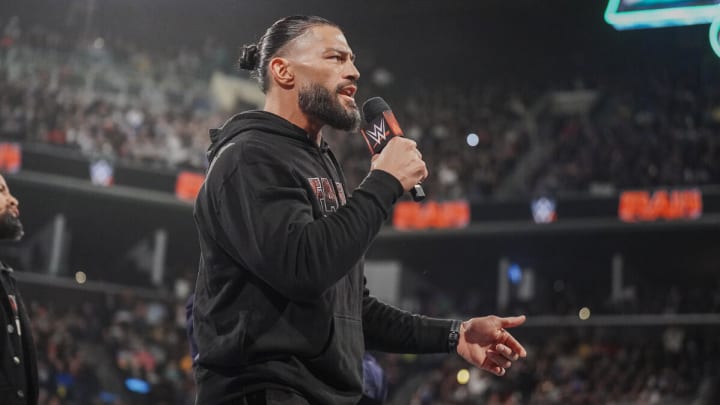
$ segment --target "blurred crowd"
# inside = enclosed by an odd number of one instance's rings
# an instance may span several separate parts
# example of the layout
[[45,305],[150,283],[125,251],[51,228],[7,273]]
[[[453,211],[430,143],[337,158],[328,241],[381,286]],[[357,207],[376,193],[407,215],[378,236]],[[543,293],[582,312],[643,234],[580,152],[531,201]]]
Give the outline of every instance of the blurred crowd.
[[[506,377],[500,378],[473,368],[456,356],[423,356],[378,354],[378,359],[385,370],[394,404],[409,403],[415,405],[482,404],[712,404],[720,400],[720,392],[717,388],[720,376],[720,342],[716,337],[720,329],[717,324],[677,325],[669,317],[660,322],[662,316],[690,314],[715,314],[720,307],[720,284],[711,280],[700,281],[697,277],[678,282],[643,279],[644,283],[627,287],[614,299],[607,288],[593,294],[585,291],[570,278],[554,280],[550,287],[544,287],[540,280],[533,298],[525,300],[512,293],[506,309],[498,309],[494,292],[456,288],[449,292],[431,285],[418,288],[401,301],[403,308],[432,316],[466,319],[472,314],[528,314],[533,321],[538,316],[557,315],[556,320],[543,326],[518,328],[512,332],[528,349],[528,358],[515,364]],[[562,326],[571,319],[577,320],[581,307],[587,307],[589,320],[598,315],[649,314],[658,316],[654,325],[639,326],[629,319],[625,324],[601,326]]]
[[[389,403],[409,403],[415,405],[473,404],[477,403],[500,404],[612,404],[711,404],[718,399],[717,384],[720,371],[720,343],[717,339],[718,325],[678,326],[669,324],[643,327],[635,325],[578,327],[548,326],[540,328],[525,328],[514,332],[528,350],[528,358],[518,363],[502,379],[470,367],[458,357],[443,355],[427,356],[376,354],[390,390]],[[60,309],[55,303],[32,300],[30,314],[39,352],[40,405],[148,404],[189,405],[193,400],[192,360],[186,335],[185,301],[181,299],[142,299],[128,290]]]
[[34,301],[31,305],[31,317],[33,332],[38,350],[38,373],[40,389],[39,403],[45,405],[80,404],[94,404],[93,400],[99,398],[100,384],[94,369],[88,361],[90,354],[89,343],[97,344],[102,338],[102,327],[100,323],[101,319],[90,304],[78,310],[59,312]]
[[104,304],[89,301],[80,305],[59,309],[53,303],[32,301],[30,315],[38,349],[38,364],[40,384],[40,405],[92,405],[101,404],[124,405],[188,405],[194,403],[194,383],[192,377],[192,364],[186,335],[184,302],[171,300],[139,298],[130,291],[104,296]]
[[[4,41],[0,47],[0,136],[23,141],[45,143],[78,150],[88,157],[135,162],[157,167],[202,169],[206,167],[205,154],[209,141],[206,130],[220,125],[231,113],[218,107],[209,94],[209,79],[212,71],[227,70],[228,57],[221,47],[209,45],[199,52],[183,50],[171,55],[151,54],[127,42],[101,39],[72,41],[58,34],[35,26],[28,32],[22,32],[18,20],[12,19],[6,24]],[[428,164],[435,174],[426,185],[429,191],[438,198],[481,198],[489,195],[529,147],[527,131],[519,124],[528,101],[519,94],[499,85],[465,88],[421,86],[418,91],[403,100],[396,112],[408,136],[418,141]],[[327,136],[342,158],[351,186],[358,185],[369,169],[369,157],[361,138],[327,129]],[[369,94],[379,85],[369,81],[362,91]],[[473,147],[467,144],[465,136],[474,133]],[[239,111],[253,107],[242,103],[233,109]]]
[[[428,195],[436,199],[456,200],[461,199],[479,200],[491,196],[506,176],[512,172],[516,164],[528,150],[530,146],[529,134],[523,118],[531,102],[532,91],[508,84],[490,83],[468,87],[446,86],[434,86],[427,82],[409,86],[414,90],[406,92],[395,89],[396,97],[392,96],[393,91],[383,90],[391,95],[386,98],[403,129],[404,135],[416,141],[431,174],[423,184]],[[331,144],[339,155],[350,184],[357,185],[365,176],[369,167],[369,150],[362,137],[326,131]],[[360,94],[379,94],[383,93],[372,84]]]
[[[473,314],[496,313],[510,315],[525,314],[529,316],[544,315],[577,317],[583,307],[589,308],[593,315],[632,315],[651,314],[662,315],[711,314],[720,312],[720,277],[712,275],[685,274],[685,279],[660,279],[658,275],[640,272],[626,275],[625,283],[618,291],[612,291],[610,277],[592,279],[587,273],[544,275],[543,271],[550,272],[545,268],[535,271],[532,282],[527,284],[509,282],[506,300],[498,301],[498,290],[495,284],[486,282],[486,273],[478,272],[478,277],[465,279],[451,286],[444,285],[438,279],[446,277],[445,273],[427,276],[421,268],[407,267],[398,304],[409,311],[444,318],[456,318]],[[681,275],[683,270],[670,267],[654,269],[657,274]],[[565,266],[569,269],[575,269],[581,266],[567,259]]]
[[[200,53],[182,49],[172,56],[145,52],[130,43],[97,38],[92,41],[68,38],[36,26],[23,33],[16,18],[7,23],[0,47],[0,137],[32,143],[45,143],[77,150],[87,157],[138,162],[153,167],[192,167],[201,169],[205,167],[205,151],[209,144],[208,129],[222,123],[225,117],[212,110],[208,92],[209,71],[224,62],[219,49],[210,45]],[[18,29],[7,29],[16,24]],[[66,153],[62,148],[57,153]]]
[[[551,142],[551,152],[542,163],[524,176],[523,193],[606,190],[630,187],[715,183],[720,179],[718,129],[720,125],[720,104],[717,90],[689,70],[677,75],[666,74],[640,78],[617,78],[596,84],[598,96],[593,106],[582,114],[558,115],[547,111],[533,115],[531,109],[541,103],[544,87],[491,81],[462,88],[432,83],[405,83],[406,91],[399,91],[401,85],[383,90],[400,102],[393,104],[407,136],[416,139],[433,174],[426,183],[427,191],[437,199],[482,199],[492,196],[533,146],[532,138]],[[208,142],[207,129],[221,124],[230,113],[219,109],[208,93],[211,72],[228,70],[230,52],[210,41],[199,51],[184,49],[171,54],[150,53],[129,42],[104,40],[73,40],[35,26],[24,33],[17,18],[6,21],[0,48],[0,136],[75,148],[87,156],[139,162],[150,166],[204,168]],[[327,134],[345,166],[351,186],[358,184],[367,172],[369,157],[361,138],[328,130]],[[378,87],[378,82],[369,80],[363,94]],[[536,116],[534,125],[527,125],[531,115]],[[234,111],[251,107],[239,104]]]
[[152,390],[146,394],[141,392],[135,393],[133,403],[162,404],[192,404],[194,400],[193,390],[192,363],[186,331],[186,318],[184,301],[180,300],[174,304],[166,302],[138,300],[131,293],[122,298],[121,304],[114,309],[111,324],[107,330],[103,341],[110,349],[115,358],[116,366],[125,381],[129,378],[137,379],[148,383]]
[[647,72],[628,73],[626,77],[617,77],[598,83],[599,96],[588,114],[565,116],[541,115],[539,135],[552,141],[552,151],[538,170],[528,178],[528,187],[542,192],[565,191],[598,191],[640,187],[716,184],[720,179],[720,97],[716,77],[703,77],[694,66],[676,71],[657,69]]
[[[358,99],[381,93],[392,104],[406,135],[417,140],[432,174],[424,186],[432,198],[480,200],[493,197],[503,188],[521,195],[542,193],[612,191],[624,188],[718,183],[720,179],[720,97],[715,76],[703,76],[692,68],[675,71],[655,71],[607,78],[590,83],[532,83],[528,80],[482,80],[463,86],[417,81],[393,81],[392,76],[372,74],[362,84]],[[140,163],[149,167],[205,169],[209,127],[217,127],[233,112],[254,107],[244,101],[229,110],[221,109],[209,93],[211,73],[232,71],[232,53],[209,39],[201,49],[177,49],[163,53],[146,51],[140,46],[123,40],[71,38],[34,26],[26,30],[17,18],[0,22],[4,26],[0,43],[0,137],[75,149],[88,157]],[[342,161],[352,188],[368,173],[369,156],[361,137],[326,129],[325,134]],[[581,91],[594,95],[586,107],[560,113],[549,106],[549,93]],[[521,161],[537,159],[518,172]],[[549,150],[546,154],[531,153],[541,148]],[[514,181],[521,187],[506,187]]]
[[[535,337],[521,335],[529,356],[510,369],[505,377],[499,378],[473,368],[467,370],[467,364],[456,358],[448,358],[431,367],[417,382],[408,381],[411,405],[494,404],[714,404],[720,399],[717,387],[718,380],[720,347],[716,339],[717,327],[710,326],[689,328],[670,327],[640,328],[628,325],[621,327],[605,327],[559,330],[544,330]],[[403,363],[403,373],[417,368],[413,361],[393,359],[390,364]]]

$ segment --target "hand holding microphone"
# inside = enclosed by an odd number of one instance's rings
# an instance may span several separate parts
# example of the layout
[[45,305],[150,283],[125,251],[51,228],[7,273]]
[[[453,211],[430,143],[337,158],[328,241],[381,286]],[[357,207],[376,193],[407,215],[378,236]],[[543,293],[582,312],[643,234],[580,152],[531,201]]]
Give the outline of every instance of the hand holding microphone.
[[423,180],[427,177],[428,173],[425,163],[422,159],[420,152],[417,149],[415,141],[405,138],[396,137],[389,141],[383,151],[374,157],[370,170],[378,169],[389,173],[399,180],[402,186],[405,191],[410,191]]
[[399,180],[404,190],[411,192],[414,201],[419,202],[425,198],[425,193],[420,184],[428,175],[428,171],[415,142],[403,137],[402,131],[388,104],[381,97],[375,97],[366,101],[363,105],[363,112],[365,119],[365,125],[360,129],[373,157],[371,169],[385,170]]

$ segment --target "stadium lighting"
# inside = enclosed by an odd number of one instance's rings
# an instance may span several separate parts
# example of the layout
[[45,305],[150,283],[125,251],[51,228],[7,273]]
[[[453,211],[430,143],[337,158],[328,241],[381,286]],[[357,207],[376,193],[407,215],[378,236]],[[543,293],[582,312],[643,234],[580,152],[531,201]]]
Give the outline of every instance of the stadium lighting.
[[474,133],[471,133],[467,135],[466,140],[467,144],[472,147],[476,147],[479,143],[479,139],[478,135]]
[[83,284],[87,281],[87,277],[85,273],[83,271],[79,271],[75,273],[75,278],[77,283],[79,284]]
[[468,369],[462,369],[458,371],[457,376],[457,380],[458,384],[463,385],[467,384],[469,382],[470,376]]

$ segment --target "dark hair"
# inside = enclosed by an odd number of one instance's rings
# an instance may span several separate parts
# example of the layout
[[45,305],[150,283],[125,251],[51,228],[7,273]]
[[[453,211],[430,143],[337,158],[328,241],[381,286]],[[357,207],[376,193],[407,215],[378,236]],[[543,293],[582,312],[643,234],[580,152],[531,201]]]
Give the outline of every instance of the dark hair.
[[318,25],[327,25],[338,27],[337,24],[318,16],[311,16],[297,15],[283,18],[275,22],[266,31],[257,44],[244,45],[242,49],[238,64],[240,69],[251,71],[254,78],[260,83],[262,90],[266,93],[268,89],[267,70],[269,62],[286,44],[305,33],[308,29]]

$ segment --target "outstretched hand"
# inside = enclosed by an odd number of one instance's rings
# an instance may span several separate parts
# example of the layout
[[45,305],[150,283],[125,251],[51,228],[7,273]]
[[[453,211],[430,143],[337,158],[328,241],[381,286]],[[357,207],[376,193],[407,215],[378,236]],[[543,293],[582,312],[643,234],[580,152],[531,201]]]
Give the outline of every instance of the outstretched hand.
[[473,318],[462,323],[456,352],[467,361],[475,366],[499,376],[503,376],[514,361],[527,356],[527,352],[523,347],[506,329],[518,326],[525,322],[525,316],[509,317],[502,318],[493,315],[484,317]]

